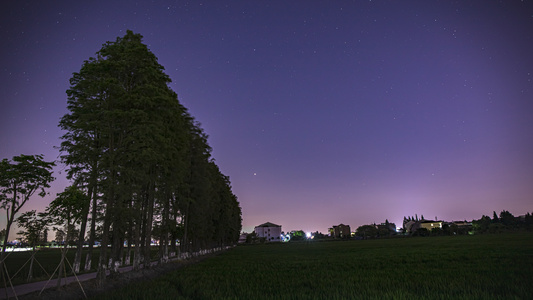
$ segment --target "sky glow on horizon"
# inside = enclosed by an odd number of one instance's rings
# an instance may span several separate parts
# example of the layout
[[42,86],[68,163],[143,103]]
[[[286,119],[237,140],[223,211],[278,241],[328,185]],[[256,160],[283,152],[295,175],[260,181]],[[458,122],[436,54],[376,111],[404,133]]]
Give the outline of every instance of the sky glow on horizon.
[[[509,1],[401,1],[159,1],[152,3],[125,1],[93,1],[90,5],[76,2],[10,1],[0,6],[0,37],[4,44],[0,73],[0,159],[22,154],[44,154],[47,161],[58,159],[61,132],[57,126],[60,118],[66,113],[66,94],[72,74],[107,41],[113,41],[129,29],[144,36],[143,41],[157,57],[172,81],[170,86],[209,136],[213,157],[223,173],[229,177],[243,211],[243,231],[251,232],[255,226],[267,222],[279,224],[285,232],[295,230],[327,232],[329,227],[343,223],[355,230],[358,226],[390,220],[400,227],[404,216],[424,215],[427,219],[470,220],[504,210],[520,215],[533,211],[533,20],[533,2]],[[42,210],[67,184],[63,165],[58,164],[49,197],[32,199],[24,208]]]

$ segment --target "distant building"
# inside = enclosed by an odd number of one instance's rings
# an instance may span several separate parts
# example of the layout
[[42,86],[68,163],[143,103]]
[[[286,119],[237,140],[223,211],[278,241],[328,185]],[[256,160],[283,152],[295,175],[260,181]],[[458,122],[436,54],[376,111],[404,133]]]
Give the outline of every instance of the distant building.
[[406,233],[412,233],[419,229],[420,227],[420,223],[419,221],[411,220],[404,220],[403,227]]
[[472,222],[464,221],[453,221],[448,225],[454,225],[460,228],[471,228],[472,226]]
[[331,236],[335,238],[350,238],[351,236],[350,226],[349,225],[339,224],[341,225],[333,226],[333,227],[329,229],[330,233]]
[[438,228],[442,229],[444,222],[445,221],[437,221],[424,220],[420,221],[420,228],[424,228],[431,232],[432,229],[434,228]]
[[466,221],[453,221],[449,223],[448,222],[449,231],[454,234],[465,234],[472,230],[473,226],[472,227],[472,222],[469,222],[465,220]]
[[269,222],[262,224],[255,227],[254,230],[255,233],[258,238],[264,238],[268,242],[280,242],[281,240],[281,225],[277,225]]

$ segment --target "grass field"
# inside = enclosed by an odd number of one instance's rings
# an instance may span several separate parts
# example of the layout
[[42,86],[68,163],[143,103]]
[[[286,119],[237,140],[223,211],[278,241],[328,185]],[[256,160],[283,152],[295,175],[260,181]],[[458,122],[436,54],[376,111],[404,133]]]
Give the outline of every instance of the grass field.
[[533,233],[520,232],[507,234],[445,237],[409,238],[356,241],[311,242],[241,246],[194,265],[188,266],[154,280],[134,284],[101,296],[100,299],[433,299],[531,299],[533,292]]
[[[33,278],[30,282],[48,280],[57,268],[60,262],[61,256],[61,249],[57,248],[45,248],[36,251],[35,256],[36,261],[34,262],[32,270]],[[30,250],[23,252],[13,252],[9,253],[6,259],[6,265],[13,285],[23,284],[27,282],[30,264],[29,260],[32,254]],[[100,249],[96,248],[93,252],[91,263],[92,269],[88,272],[95,272],[96,270],[100,253]],[[74,260],[76,249],[68,249],[67,254],[68,261],[72,264]],[[83,272],[87,251],[85,248],[82,253],[82,274]],[[158,247],[152,247],[152,258],[156,258],[158,254]],[[66,265],[68,276],[72,275],[70,267]],[[54,277],[57,278],[57,272]]]
[[[61,250],[57,248],[52,248],[50,249],[44,249],[38,250],[35,254],[35,260],[33,266],[33,281],[45,280],[49,279],[50,275],[55,271],[59,264],[61,256]],[[29,260],[32,254],[31,250],[22,252],[13,252],[9,253],[6,259],[6,266],[10,276],[14,285],[25,283],[28,275],[30,263]],[[74,261],[75,249],[69,249],[67,253],[67,258],[71,263]],[[92,266],[96,267],[97,260],[99,255],[98,251],[96,251],[96,259],[92,259]],[[69,270],[71,269],[67,266]]]

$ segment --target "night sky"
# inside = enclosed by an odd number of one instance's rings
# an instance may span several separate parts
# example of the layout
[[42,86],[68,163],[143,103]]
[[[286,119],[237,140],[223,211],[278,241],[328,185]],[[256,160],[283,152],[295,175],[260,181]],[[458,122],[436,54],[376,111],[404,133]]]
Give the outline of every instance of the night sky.
[[[282,225],[282,230],[326,231],[331,225],[348,224],[354,229],[361,225],[388,220],[400,227],[403,217],[417,214],[428,219],[469,220],[505,210],[519,216],[533,210],[533,1],[138,1],[109,1],[3,1],[0,5],[0,159],[22,154],[44,154],[49,161],[58,159],[61,130],[56,126],[66,111],[68,80],[107,41],[113,41],[129,29],[144,36],[144,42],[158,58],[172,80],[171,87],[208,134],[216,163],[230,179],[243,211],[243,230],[249,232],[257,225],[268,221]],[[55,167],[56,180],[46,198],[34,198],[24,208],[42,210],[67,184],[63,165]]]

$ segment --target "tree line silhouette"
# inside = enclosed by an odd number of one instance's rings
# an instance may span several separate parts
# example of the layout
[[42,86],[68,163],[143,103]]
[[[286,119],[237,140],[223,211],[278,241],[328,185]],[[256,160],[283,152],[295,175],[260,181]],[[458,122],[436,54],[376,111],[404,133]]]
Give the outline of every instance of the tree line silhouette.
[[[101,242],[97,276],[102,283],[108,270],[114,275],[133,251],[133,269],[148,268],[151,256],[150,248],[154,238],[159,244],[159,260],[164,263],[169,257],[169,252],[190,251],[233,244],[237,241],[242,226],[241,209],[236,197],[232,192],[229,178],[222,173],[211,156],[211,149],[207,142],[207,135],[178,99],[177,94],[168,87],[170,79],[154,55],[142,41],[142,36],[128,30],[125,36],[104,44],[97,54],[84,62],[79,72],[73,73],[68,91],[67,113],[60,119],[59,126],[65,131],[59,148],[61,161],[67,166],[67,178],[73,183],[50,204],[45,214],[25,215],[22,225],[46,218],[49,224],[61,225],[69,231],[74,223],[79,229],[74,267],[76,273],[80,270],[83,242],[89,242],[84,268],[89,270],[95,241]],[[13,195],[13,189],[2,188],[2,208],[21,208],[20,194]],[[20,165],[4,159],[4,168]],[[45,166],[49,172],[53,163],[42,162],[42,156],[36,156]],[[9,181],[2,180],[2,187],[9,186]],[[14,213],[7,228],[7,232],[14,220]],[[48,187],[51,174],[43,187]],[[15,205],[5,199],[14,199]]]

